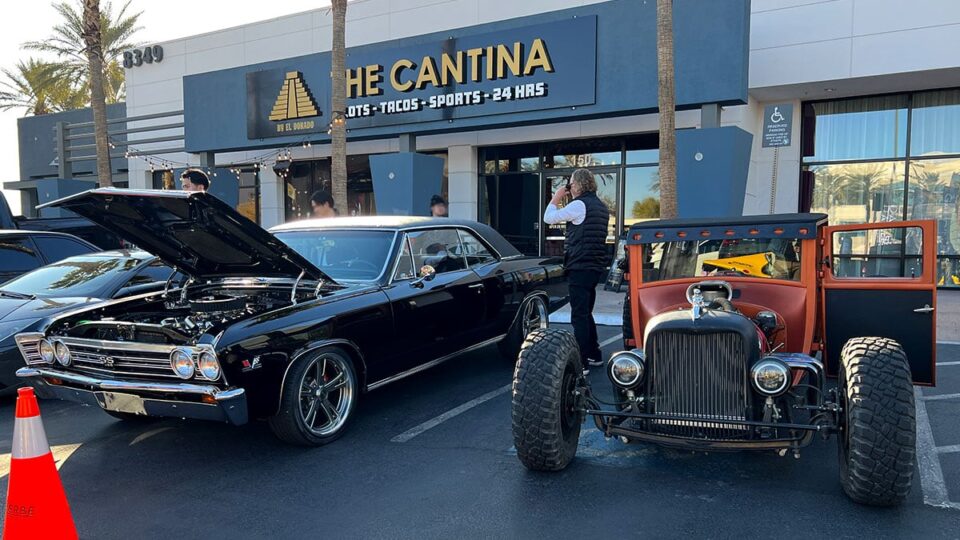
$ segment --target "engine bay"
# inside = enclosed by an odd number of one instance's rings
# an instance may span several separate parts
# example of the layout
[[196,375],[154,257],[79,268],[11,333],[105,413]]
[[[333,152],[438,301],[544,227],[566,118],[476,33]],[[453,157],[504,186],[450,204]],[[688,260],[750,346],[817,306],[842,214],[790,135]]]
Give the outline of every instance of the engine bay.
[[292,302],[289,285],[283,286],[278,285],[253,287],[221,286],[210,285],[191,289],[170,291],[134,301],[112,304],[59,321],[60,328],[55,329],[54,333],[72,337],[116,341],[185,345],[194,344],[204,334],[217,331],[227,324],[288,305]]

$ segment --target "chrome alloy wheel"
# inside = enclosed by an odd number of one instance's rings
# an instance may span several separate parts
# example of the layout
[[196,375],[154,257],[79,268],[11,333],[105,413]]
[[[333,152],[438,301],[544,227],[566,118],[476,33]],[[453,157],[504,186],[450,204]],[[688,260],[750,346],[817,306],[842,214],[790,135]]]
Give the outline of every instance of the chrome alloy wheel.
[[524,306],[521,321],[521,326],[524,338],[535,330],[548,328],[548,316],[546,306],[542,298],[538,296],[533,296]]
[[304,371],[300,383],[300,415],[305,427],[315,435],[326,436],[336,432],[344,425],[350,412],[355,395],[354,390],[356,383],[353,379],[353,370],[346,365],[347,359],[338,354],[324,354],[312,359]]

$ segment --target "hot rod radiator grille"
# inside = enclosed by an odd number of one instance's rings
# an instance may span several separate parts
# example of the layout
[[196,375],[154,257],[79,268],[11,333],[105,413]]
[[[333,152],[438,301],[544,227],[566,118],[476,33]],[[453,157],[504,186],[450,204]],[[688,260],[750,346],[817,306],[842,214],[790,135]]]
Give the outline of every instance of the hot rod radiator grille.
[[685,438],[718,439],[737,439],[745,437],[748,431],[745,427],[727,423],[723,420],[746,420],[749,401],[747,356],[742,336],[731,332],[699,334],[664,331],[654,333],[648,338],[647,357],[650,370],[647,390],[649,411],[656,415],[683,417],[683,419],[652,419],[650,427],[651,431]]

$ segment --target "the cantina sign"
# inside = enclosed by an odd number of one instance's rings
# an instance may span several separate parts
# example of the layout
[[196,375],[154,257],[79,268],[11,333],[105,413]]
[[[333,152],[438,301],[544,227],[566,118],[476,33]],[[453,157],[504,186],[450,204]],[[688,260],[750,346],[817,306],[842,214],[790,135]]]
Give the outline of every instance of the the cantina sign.
[[[345,112],[351,132],[379,126],[436,121],[557,107],[590,104],[594,102],[596,59],[596,17],[584,17],[505,31],[455,38],[429,44],[404,46],[378,50],[376,45],[349,50],[346,77],[348,103]],[[329,66],[329,54],[299,59],[283,68],[248,73],[248,138],[262,138],[326,131],[330,116],[319,108],[329,105],[329,76],[323,77],[323,66]],[[291,113],[297,106],[309,110],[312,114]]]
[[[496,81],[513,77],[517,78],[535,75],[539,69],[544,73],[553,73],[554,69],[544,38],[534,38],[528,47],[520,40],[508,45],[502,43],[441,54],[438,58],[428,55],[416,62],[407,58],[398,59],[389,67],[388,81],[394,91],[404,93],[432,88],[442,88],[474,82]],[[545,82],[497,87],[488,93],[478,90],[430,95],[425,98],[407,98],[348,106],[347,118],[366,117],[376,114],[392,114],[418,111],[425,107],[433,109],[482,104],[487,100],[500,101],[541,97],[546,96],[547,88]],[[365,98],[383,95],[385,67],[379,63],[346,70],[347,92],[349,98]]]

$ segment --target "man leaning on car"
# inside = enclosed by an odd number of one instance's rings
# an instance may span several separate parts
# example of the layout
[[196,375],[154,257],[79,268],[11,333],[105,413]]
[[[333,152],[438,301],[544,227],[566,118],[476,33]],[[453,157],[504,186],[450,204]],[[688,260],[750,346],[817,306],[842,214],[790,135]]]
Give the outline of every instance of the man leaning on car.
[[[553,196],[544,214],[544,221],[551,225],[566,222],[564,264],[568,272],[569,293],[571,309],[571,323],[582,356],[587,366],[599,366],[603,363],[597,335],[596,325],[592,315],[596,299],[596,287],[603,275],[609,258],[606,243],[609,219],[609,209],[596,193],[597,185],[593,174],[588,169],[578,169],[573,173],[567,186],[559,188]],[[562,208],[557,206],[569,192],[574,199]]]

